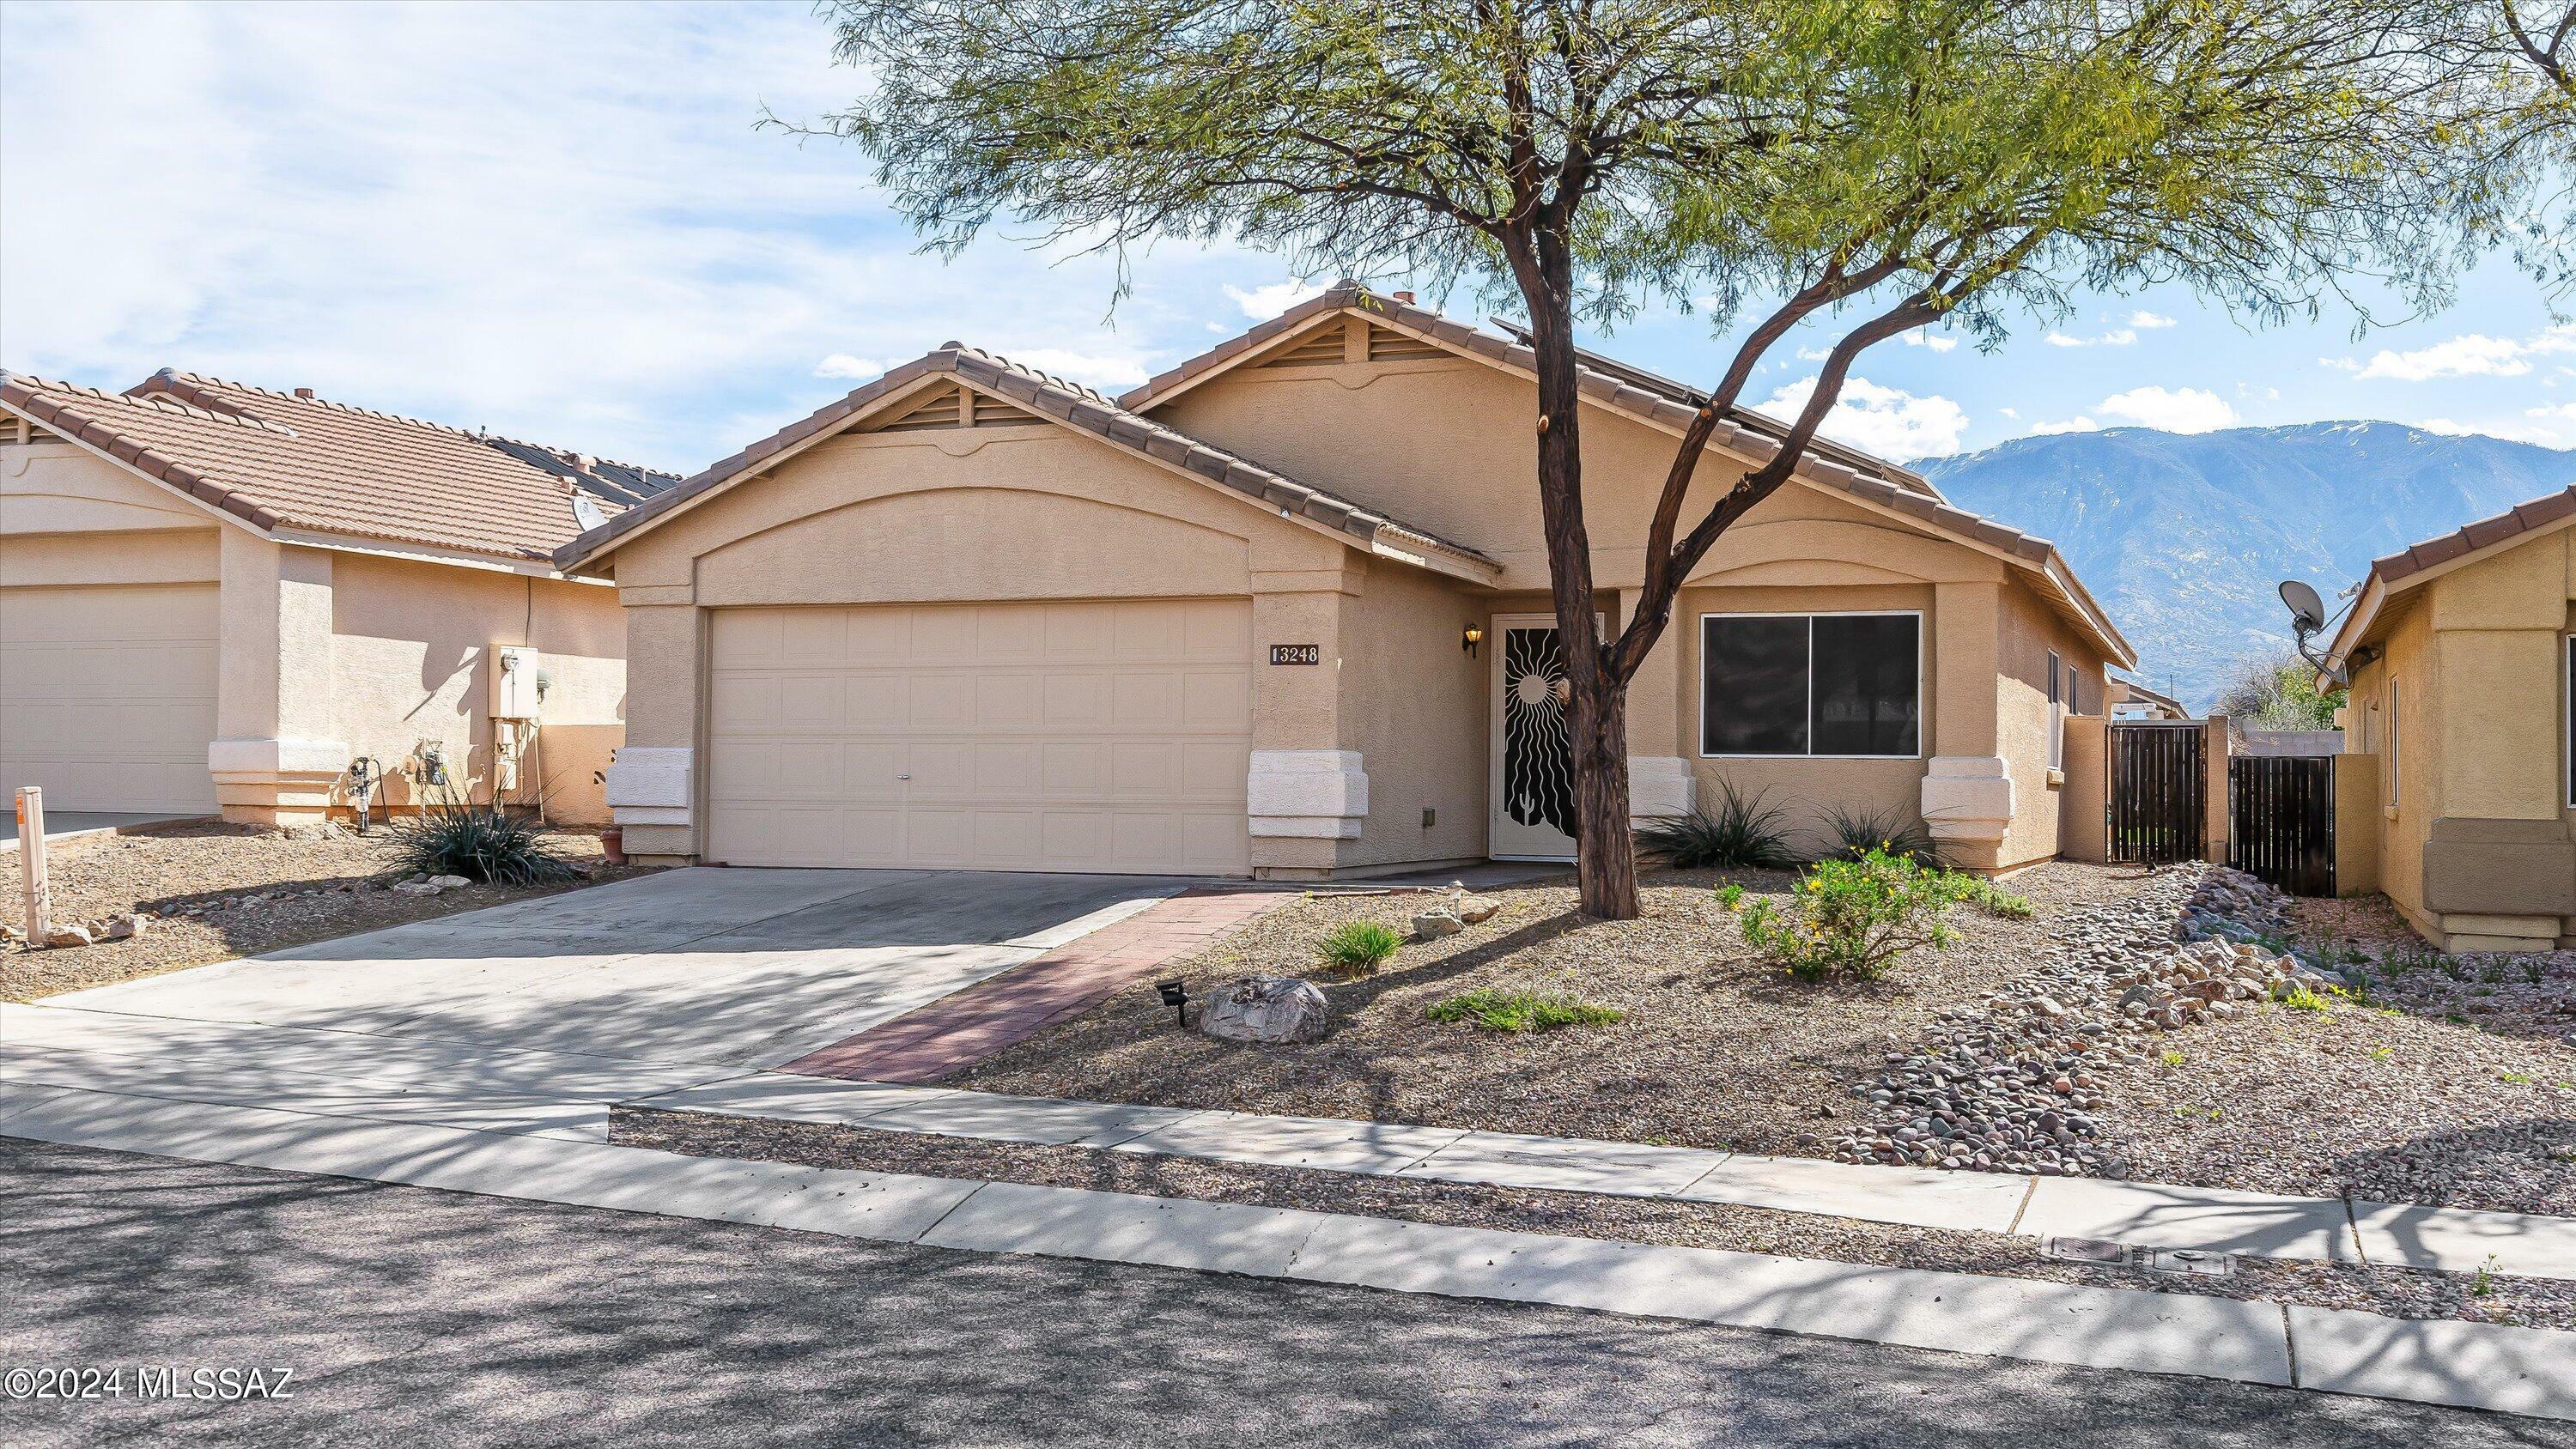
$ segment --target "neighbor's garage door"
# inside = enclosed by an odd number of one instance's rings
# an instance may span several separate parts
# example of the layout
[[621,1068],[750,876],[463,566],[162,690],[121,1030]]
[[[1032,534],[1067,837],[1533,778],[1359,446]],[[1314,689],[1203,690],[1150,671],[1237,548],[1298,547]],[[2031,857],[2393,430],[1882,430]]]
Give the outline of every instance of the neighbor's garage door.
[[212,584],[0,588],[0,794],[28,784],[42,787],[48,810],[157,811],[208,815],[217,809],[206,753],[215,729],[217,588]]
[[1246,785],[1250,743],[1250,609],[1246,600],[729,609],[712,616],[709,710],[710,858],[740,865],[881,866],[1145,873],[1248,873]]

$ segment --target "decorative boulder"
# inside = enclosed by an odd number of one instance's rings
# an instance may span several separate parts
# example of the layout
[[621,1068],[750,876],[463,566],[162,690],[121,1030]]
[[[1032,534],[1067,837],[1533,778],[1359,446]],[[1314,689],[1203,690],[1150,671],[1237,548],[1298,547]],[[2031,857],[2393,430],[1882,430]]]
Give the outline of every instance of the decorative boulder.
[[140,913],[119,915],[109,918],[98,938],[102,940],[119,940],[135,938],[144,935],[151,917]]
[[1244,978],[1229,982],[1198,1000],[1195,1026],[1203,1033],[1222,1040],[1262,1043],[1304,1043],[1322,1039],[1328,1028],[1328,1003],[1318,987],[1299,978]]
[[1494,916],[1501,909],[1502,901],[1471,895],[1461,895],[1455,899],[1450,908],[1465,924],[1478,924]]
[[44,943],[46,947],[55,949],[84,947],[93,944],[93,937],[84,925],[66,925],[52,928],[46,936]]
[[1455,934],[1463,930],[1466,923],[1461,916],[1444,906],[1419,914],[1412,919],[1411,930],[1416,940],[1424,941]]

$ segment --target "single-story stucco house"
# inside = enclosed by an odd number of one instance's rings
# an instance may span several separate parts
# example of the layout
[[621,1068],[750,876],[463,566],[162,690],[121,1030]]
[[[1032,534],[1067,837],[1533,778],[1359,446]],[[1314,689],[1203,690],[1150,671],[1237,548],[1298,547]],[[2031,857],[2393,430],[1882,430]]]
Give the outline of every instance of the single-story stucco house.
[[[489,797],[544,804],[556,820],[606,820],[598,776],[622,736],[625,624],[612,589],[559,572],[550,551],[678,479],[316,398],[165,371],[122,393],[0,372],[0,792],[40,785],[50,811],[224,816],[237,821],[297,824],[349,805],[353,759],[392,772],[378,803],[400,808],[439,776]],[[496,695],[495,662],[506,648],[511,667]]]
[[[555,557],[566,571],[613,577],[628,615],[629,740],[608,780],[629,850],[650,858],[753,864],[1183,872],[1307,880],[1486,858],[1565,859],[1572,846],[1560,683],[1535,480],[1533,359],[1520,343],[1345,283],[1115,399],[951,342],[570,542]],[[2051,545],[1955,508],[1921,477],[1837,447],[1821,447],[1796,480],[1731,530],[1689,580],[1673,626],[1633,686],[1629,738],[1639,816],[1685,813],[1727,780],[1816,829],[1828,809],[1928,822],[1960,860],[1993,871],[2059,852],[2062,717],[2105,708],[2105,666],[2134,664],[2131,649]],[[1607,359],[1590,358],[1582,381],[1588,510],[1604,617],[1615,630],[1636,606],[1648,510],[1700,395]],[[1745,413],[1721,427],[1707,454],[1694,510],[1774,451],[1779,425]]]
[[2576,832],[2576,601],[2576,486],[2375,561],[2324,657],[2350,675],[2336,801],[2338,891],[2382,890],[2426,939],[2447,950],[2544,950],[2576,942]]

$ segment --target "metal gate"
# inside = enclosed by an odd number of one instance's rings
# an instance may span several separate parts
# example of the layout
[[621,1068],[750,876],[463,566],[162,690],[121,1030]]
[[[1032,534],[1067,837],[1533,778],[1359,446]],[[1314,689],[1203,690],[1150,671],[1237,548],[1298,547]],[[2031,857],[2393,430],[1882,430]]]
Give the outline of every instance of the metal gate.
[[2284,757],[2239,756],[2229,761],[2230,823],[2229,864],[2294,895],[2329,896],[2335,894],[2334,849],[2334,756]]
[[2114,723],[2109,729],[2112,765],[2109,806],[2110,856],[2115,862],[2157,864],[2201,858],[2206,847],[2207,809],[2204,723],[2198,721],[2143,721]]

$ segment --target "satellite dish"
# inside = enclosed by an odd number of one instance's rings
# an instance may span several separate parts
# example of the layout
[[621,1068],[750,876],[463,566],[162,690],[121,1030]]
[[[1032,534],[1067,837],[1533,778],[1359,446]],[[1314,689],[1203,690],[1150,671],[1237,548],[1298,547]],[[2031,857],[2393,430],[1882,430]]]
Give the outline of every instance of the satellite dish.
[[2326,617],[2323,601],[2314,588],[2300,580],[2288,580],[2279,585],[2280,596],[2293,615],[2293,630],[2303,637],[2315,633],[2323,627]]
[[606,516],[597,503],[586,495],[576,493],[571,500],[571,506],[578,525],[585,533],[605,525]]

